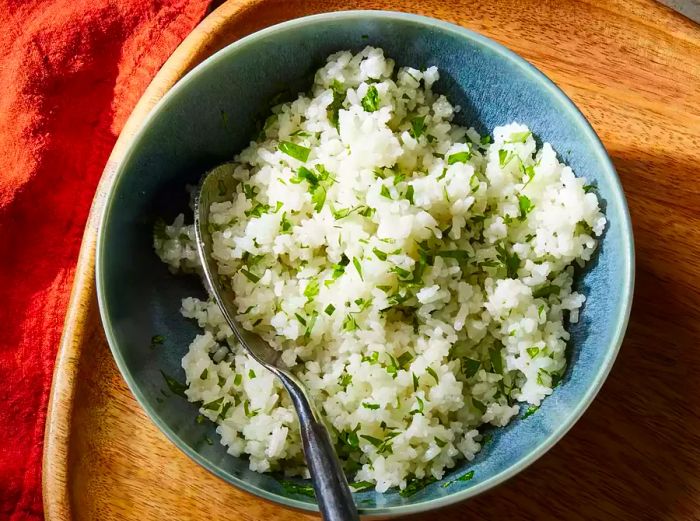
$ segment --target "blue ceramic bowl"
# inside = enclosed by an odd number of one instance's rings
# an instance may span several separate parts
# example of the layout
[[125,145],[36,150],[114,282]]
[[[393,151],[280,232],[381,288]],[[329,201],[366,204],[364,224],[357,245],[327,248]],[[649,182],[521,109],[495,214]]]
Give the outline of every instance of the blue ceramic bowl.
[[[405,499],[394,490],[382,495],[372,491],[355,494],[363,515],[403,515],[448,505],[487,490],[527,467],[557,442],[589,406],[611,368],[628,322],[633,284],[633,242],[629,216],[619,180],[601,142],[577,108],[549,79],[520,57],[491,40],[457,26],[424,17],[388,12],[350,12],[304,17],[260,31],[225,48],[198,66],[174,86],[152,112],[129,148],[107,200],[99,235],[96,266],[98,294],[103,324],[115,359],[128,385],[151,418],[176,445],[198,463],[230,483],[265,498],[300,509],[317,510],[314,499],[286,493],[275,477],[249,471],[246,459],[230,457],[219,443],[212,424],[196,424],[197,406],[169,393],[160,370],[181,380],[185,379],[179,362],[198,328],[178,313],[181,297],[205,294],[196,276],[172,276],[154,253],[151,242],[154,219],[161,216],[171,220],[179,211],[189,213],[185,184],[194,184],[208,168],[227,160],[247,145],[271,98],[283,91],[291,96],[310,87],[312,75],[330,53],[343,49],[359,50],[369,44],[380,47],[399,64],[417,67],[439,66],[441,78],[435,88],[461,107],[459,123],[475,126],[482,133],[514,120],[527,124],[539,140],[548,141],[562,154],[562,159],[596,185],[609,223],[596,257],[578,277],[576,289],[588,296],[579,322],[570,327],[569,367],[560,385],[535,414],[492,432],[493,438],[474,460],[449,471],[446,481],[473,469],[474,479],[443,488],[440,481]],[[164,346],[149,347],[153,335],[164,335]]]

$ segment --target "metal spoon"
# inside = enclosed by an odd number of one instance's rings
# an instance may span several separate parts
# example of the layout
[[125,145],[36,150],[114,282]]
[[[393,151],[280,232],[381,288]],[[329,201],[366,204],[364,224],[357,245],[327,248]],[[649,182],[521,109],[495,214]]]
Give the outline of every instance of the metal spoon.
[[353,521],[359,518],[348,484],[326,428],[299,380],[280,364],[280,352],[275,350],[258,336],[242,328],[235,320],[235,297],[229,285],[222,284],[216,262],[212,256],[212,239],[208,226],[211,203],[231,200],[238,182],[233,176],[233,165],[224,164],[207,173],[202,181],[194,202],[194,218],[197,247],[203,270],[205,282],[210,294],[215,300],[239,342],[253,358],[279,378],[287,390],[294,404],[299,420],[304,452],[321,513],[324,519],[331,521]]

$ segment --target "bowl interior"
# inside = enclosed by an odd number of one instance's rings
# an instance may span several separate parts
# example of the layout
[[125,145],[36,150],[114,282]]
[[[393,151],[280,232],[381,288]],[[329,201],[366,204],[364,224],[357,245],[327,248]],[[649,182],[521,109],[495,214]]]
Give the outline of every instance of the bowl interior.
[[[276,477],[251,472],[245,459],[230,457],[219,443],[212,424],[196,424],[197,407],[170,392],[161,371],[183,382],[184,374],[179,363],[198,327],[178,314],[182,297],[205,295],[199,280],[193,276],[172,276],[155,255],[152,245],[152,227],[158,216],[169,220],[182,211],[192,222],[185,185],[196,183],[205,170],[231,157],[246,146],[273,99],[281,95],[290,99],[310,86],[312,75],[330,53],[344,49],[359,50],[368,44],[381,47],[401,65],[417,67],[438,66],[441,77],[435,88],[462,107],[457,120],[482,132],[514,120],[528,124],[539,140],[551,142],[566,163],[597,186],[609,223],[598,253],[578,279],[577,289],[588,296],[578,323],[570,326],[569,366],[562,383],[535,414],[492,432],[492,439],[473,462],[462,463],[446,474],[446,481],[473,469],[474,479],[443,488],[438,482],[405,499],[396,492],[356,494],[359,507],[369,514],[410,512],[441,505],[475,494],[514,474],[543,453],[573,424],[598,390],[612,363],[623,334],[630,303],[633,252],[627,211],[618,180],[603,148],[585,120],[564,95],[530,65],[488,39],[452,25],[416,16],[374,12],[352,12],[322,15],[289,22],[261,32],[224,49],[185,77],[158,105],[135,140],[121,166],[107,204],[99,238],[97,266],[99,300],[106,332],[117,363],[135,395],[158,426],[185,452],[219,476],[257,494],[299,508],[316,509],[312,499],[285,492]],[[153,335],[164,335],[164,345],[150,346]]]

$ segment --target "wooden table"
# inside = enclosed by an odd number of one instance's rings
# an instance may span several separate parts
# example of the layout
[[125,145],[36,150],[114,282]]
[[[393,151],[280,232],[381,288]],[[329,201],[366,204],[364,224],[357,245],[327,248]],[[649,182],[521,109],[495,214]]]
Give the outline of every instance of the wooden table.
[[464,25],[507,45],[540,68],[574,100],[602,138],[621,177],[633,219],[637,256],[637,287],[628,333],[616,365],[595,403],[569,434],[543,458],[508,483],[464,504],[413,519],[472,520],[700,520],[700,190],[700,27],[652,0],[565,1],[509,0],[481,2],[439,1],[386,2],[376,1],[261,1],[231,0],[220,7],[184,42],[154,80],[130,119],[108,163],[88,225],[57,364],[46,434],[44,492],[46,515],[48,520],[296,520],[313,518],[269,504],[227,485],[190,461],[152,425],[127,389],[112,360],[101,329],[94,291],[94,252],[96,224],[106,190],[125,147],[149,108],[182,74],[215,50],[243,35],[283,19],[321,11],[352,8],[386,8],[421,13]]

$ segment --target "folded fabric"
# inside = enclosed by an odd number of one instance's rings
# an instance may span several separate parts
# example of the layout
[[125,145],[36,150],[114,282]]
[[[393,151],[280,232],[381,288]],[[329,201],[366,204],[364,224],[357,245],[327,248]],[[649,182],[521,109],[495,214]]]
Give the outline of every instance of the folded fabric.
[[55,357],[83,230],[94,191],[110,151],[128,115],[159,67],[206,13],[209,0],[28,0],[22,1],[0,0],[0,49],[0,84],[4,90],[0,99],[0,247],[2,268],[0,272],[0,377],[4,394],[0,407],[0,520],[42,519],[41,468],[43,433]]

